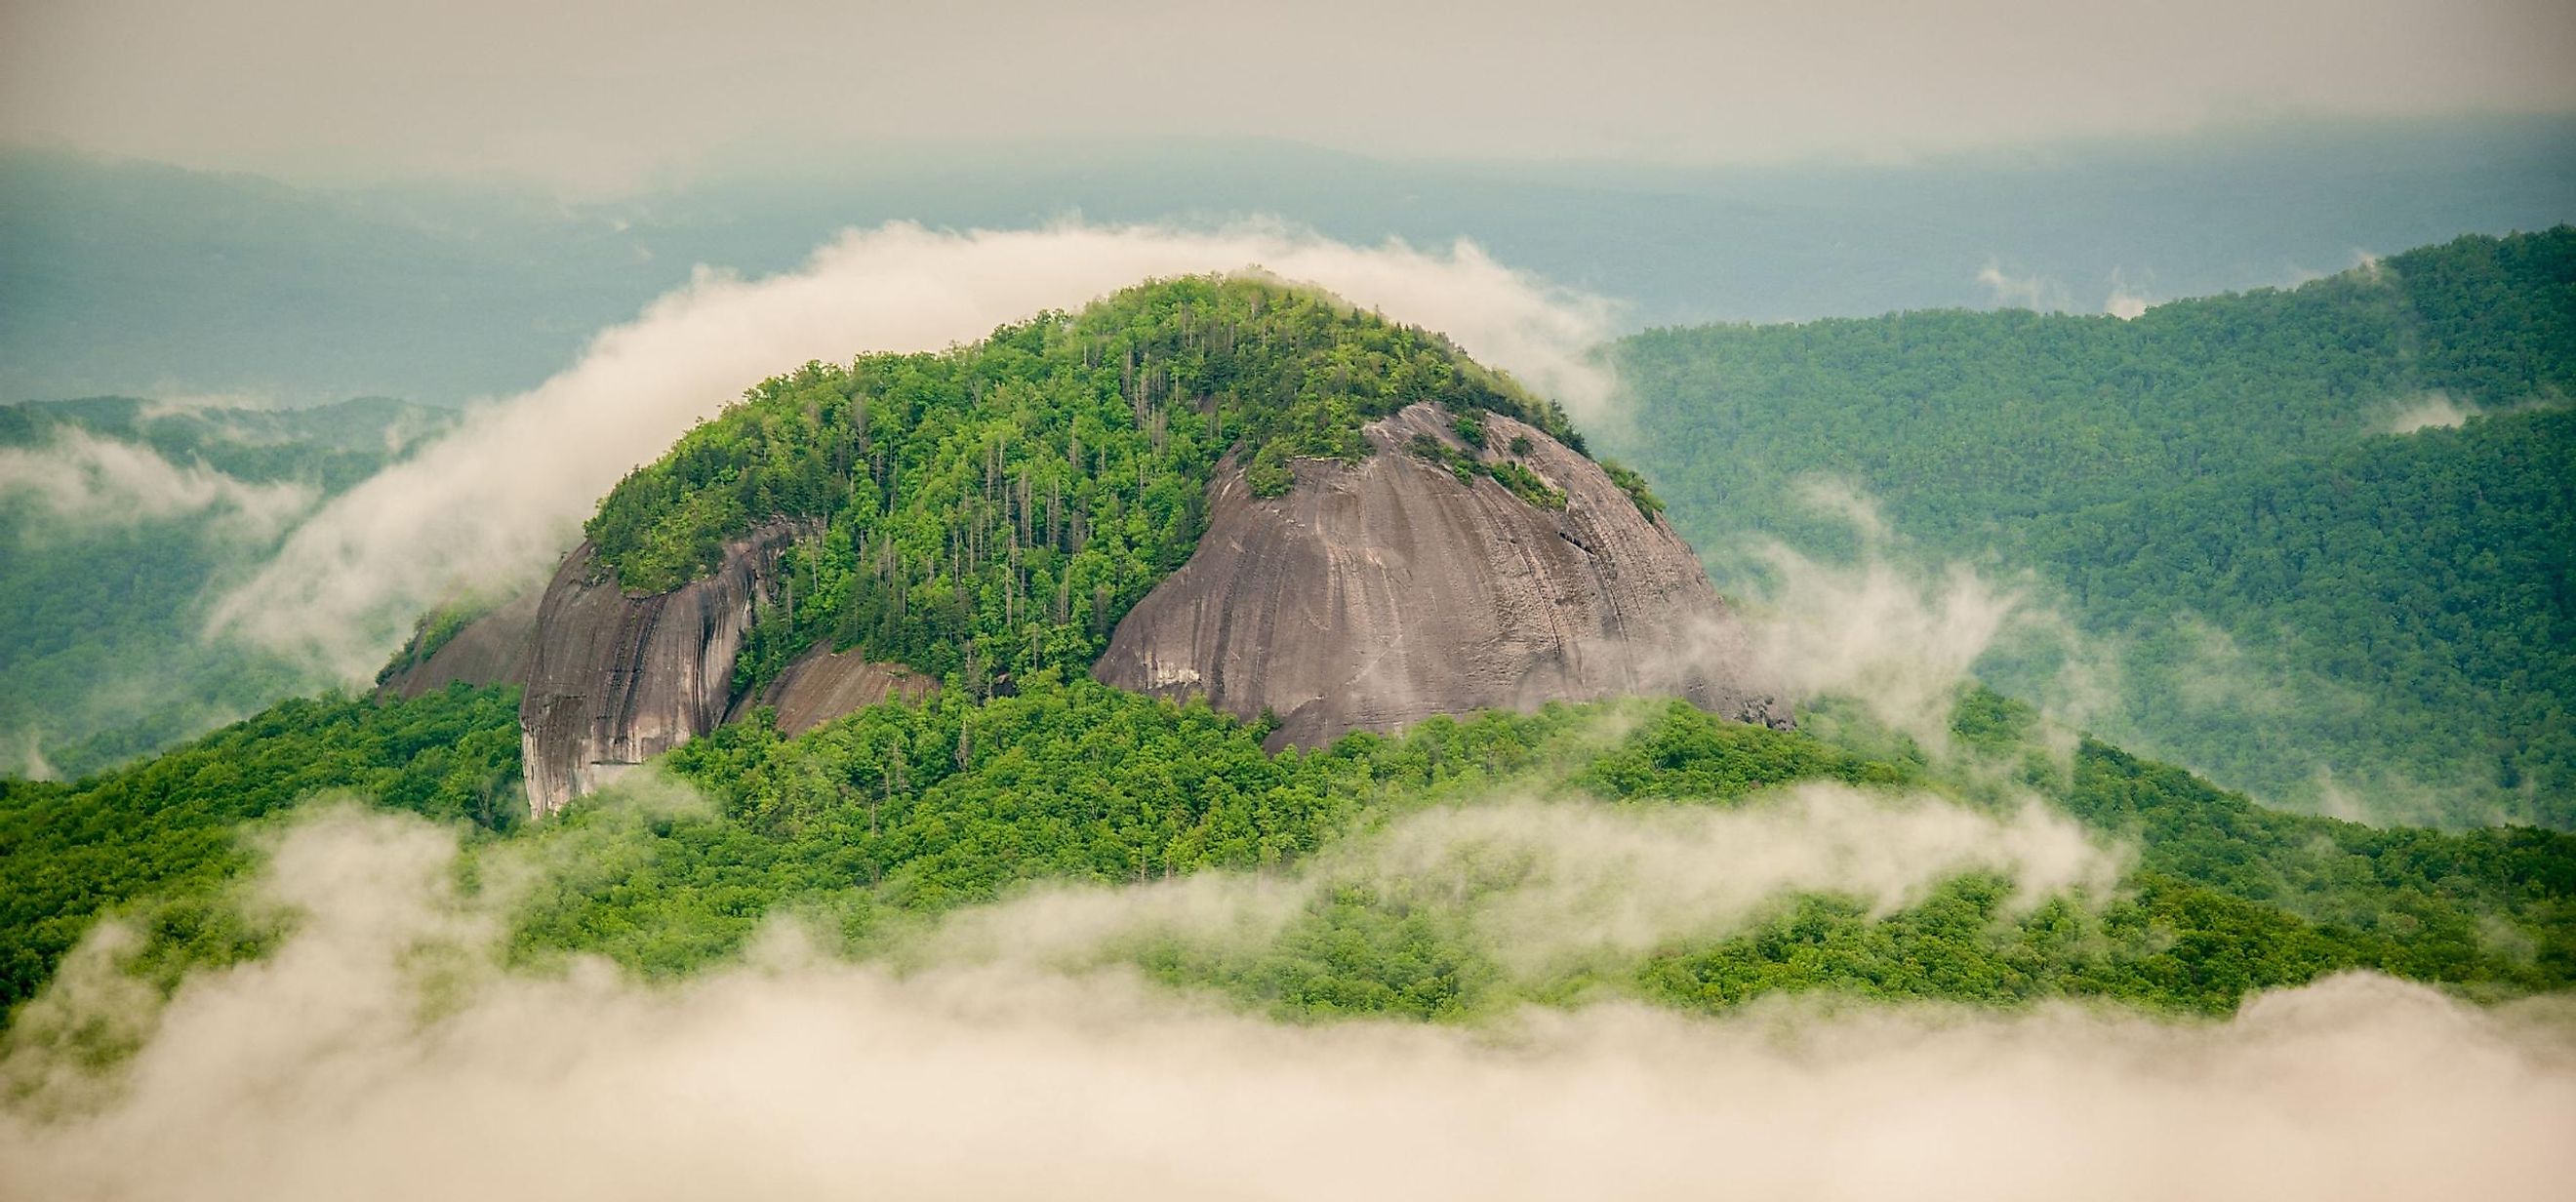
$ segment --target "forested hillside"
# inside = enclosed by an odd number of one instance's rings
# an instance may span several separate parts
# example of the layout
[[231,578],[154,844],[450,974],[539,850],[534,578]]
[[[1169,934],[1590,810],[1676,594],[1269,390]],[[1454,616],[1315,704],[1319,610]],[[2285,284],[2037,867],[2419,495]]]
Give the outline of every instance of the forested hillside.
[[422,439],[455,421],[455,412],[372,398],[295,411],[176,407],[126,397],[0,406],[0,666],[0,772],[78,775],[147,752],[324,682],[309,671],[229,641],[206,639],[203,627],[213,591],[260,561],[315,500],[352,486]]
[[[1637,405],[1629,447],[1723,583],[1758,579],[1763,536],[1832,555],[1859,553],[1854,528],[1803,503],[1802,478],[1835,477],[1876,497],[1904,555],[2000,562],[2036,572],[2044,597],[2120,660],[2114,707],[2091,720],[2107,737],[2188,762],[2274,801],[2464,822],[2510,817],[2576,826],[2576,530],[2576,422],[2559,409],[2576,393],[2576,228],[2455,241],[2302,286],[2159,305],[2136,319],[1949,310],[1790,326],[1721,326],[1640,334],[1614,350]],[[2049,686],[2042,668],[2001,658],[1984,666],[2002,688],[2036,696]],[[2466,424],[2421,426],[2427,413]]]
[[[515,735],[509,694],[456,688],[408,702],[294,701],[154,761],[75,785],[15,783],[0,791],[0,869],[10,881],[4,1000],[24,1002],[94,915],[130,913],[145,933],[132,962],[165,985],[187,964],[260,954],[280,921],[228,889],[257,833],[298,805],[352,794],[470,829],[469,849],[508,889],[512,956],[535,969],[590,951],[651,977],[733,961],[767,917],[802,915],[847,956],[902,956],[925,919],[1001,900],[1045,880],[1132,889],[1200,872],[1213,893],[1307,882],[1264,937],[1208,943],[1181,929],[1148,929],[1104,952],[1174,985],[1211,989],[1253,1009],[1306,1019],[1365,1013],[1454,1019],[1513,1005],[1624,996],[1693,1009],[1724,1009],[1776,991],[2016,1005],[2050,997],[2099,997],[2162,1010],[2226,1013],[2249,992],[2364,966],[2494,999],[2576,982],[2576,837],[2521,827],[2460,834],[2377,828],[2273,812],[2183,773],[2088,741],[2068,760],[2041,750],[2029,710],[1989,692],[1966,694],[1955,716],[1959,757],[1928,758],[1886,734],[1858,728],[1834,739],[1728,722],[1675,702],[1637,700],[1429,721],[1400,736],[1352,735],[1324,752],[1265,755],[1259,726],[1041,670],[989,702],[950,688],[921,703],[887,702],[789,740],[761,716],[680,748],[666,765],[706,801],[672,801],[669,787],[642,777],[540,824],[514,824]],[[1909,806],[1955,807],[2006,822],[2028,795],[2136,854],[2120,880],[2035,899],[2007,873],[1968,871],[1891,910],[1837,892],[1789,891],[1730,924],[1536,967],[1471,920],[1478,907],[1547,882],[1541,856],[1583,849],[1542,829],[1519,851],[1508,832],[1540,803],[1561,821],[1666,824],[1701,816],[1798,814],[1801,782],[1881,805],[1858,836],[1899,855]],[[1390,834],[1479,813],[1494,818],[1437,869],[1371,867]]]
[[[1363,1014],[1440,1021],[1610,998],[1708,1012],[1783,993],[2003,1005],[2080,997],[2181,1014],[2228,1014],[2251,993],[2360,967],[2436,984],[2471,1000],[2506,999],[2576,984],[2576,836],[2521,826],[2448,833],[2290,814],[2056,727],[1998,692],[1962,687],[1937,748],[1827,699],[1786,732],[1653,697],[1428,719],[1396,735],[1354,734],[1318,750],[1263,751],[1270,724],[1110,688],[1087,673],[1119,615],[1192,553],[1210,473],[1239,455],[1254,489],[1286,489],[1290,455],[1361,456],[1363,423],[1417,400],[1440,402],[1467,443],[1484,442],[1484,413],[1510,413],[1575,442],[1562,414],[1426,334],[1266,281],[1194,278],[1148,285],[939,354],[872,356],[770,380],[615,487],[587,528],[602,561],[631,590],[664,590],[706,571],[730,540],[788,518],[802,531],[742,660],[737,687],[754,685],[817,638],[909,664],[942,683],[786,736],[766,707],[691,741],[542,821],[526,822],[516,698],[458,685],[416,698],[291,700],[159,757],[75,781],[0,783],[0,991],[14,1028],[113,1063],[127,1035],[46,1026],[71,1010],[30,1007],[91,923],[122,917],[133,938],[100,954],[166,991],[191,967],[265,955],[293,917],[240,884],[263,844],[300,810],[357,800],[444,823],[466,845],[455,883],[495,920],[512,970],[546,975],[596,956],[640,978],[669,978],[742,961],[766,926],[793,920],[828,954],[903,968],[958,953],[939,941],[978,921],[1067,932],[1076,968],[1110,966],[1251,1011],[1309,1022]],[[2306,514],[2324,492],[2371,509],[2390,503],[2336,482],[2414,479],[2364,461],[2388,446],[2439,447],[2558,415],[2528,413],[2397,443],[2349,439],[2330,479],[2272,507]],[[1746,884],[1728,864],[1767,838],[1813,872]],[[2513,576],[2552,534],[2538,528],[2462,577]],[[2457,504],[2537,505],[2489,465]],[[2247,561],[2245,591],[2307,562]],[[1505,478],[1520,451],[1448,469]],[[1005,920],[1014,908],[1058,903],[1066,922]],[[1620,475],[1641,510],[1659,504],[1634,475]],[[2137,568],[2167,557],[2131,548],[2115,560]],[[2101,494],[2084,513],[2142,499]]]
[[0,1006],[13,1006],[30,996],[80,934],[104,913],[140,901],[146,929],[174,956],[220,958],[257,951],[257,935],[222,904],[224,883],[250,862],[252,824],[323,796],[345,793],[440,820],[471,820],[501,830],[525,812],[516,795],[519,757],[514,693],[459,688],[390,707],[338,696],[291,700],[151,760],[70,784],[0,779],[0,950]]
[[942,677],[963,672],[979,691],[998,674],[1089,665],[1124,612],[1192,553],[1203,524],[1204,491],[1221,456],[1242,456],[1256,492],[1286,490],[1290,456],[1364,457],[1363,423],[1417,401],[1437,402],[1466,421],[1482,410],[1511,414],[1580,446],[1558,409],[1461,355],[1444,337],[1349,309],[1333,298],[1248,277],[1186,278],[1131,289],[1072,314],[1047,314],[942,354],[866,355],[847,368],[818,364],[767,382],[612,489],[586,531],[629,591],[665,591],[713,567],[725,542],[772,518],[820,519],[820,532],[784,557],[787,603],[767,613],[740,661],[743,687],[767,678],[819,637]]

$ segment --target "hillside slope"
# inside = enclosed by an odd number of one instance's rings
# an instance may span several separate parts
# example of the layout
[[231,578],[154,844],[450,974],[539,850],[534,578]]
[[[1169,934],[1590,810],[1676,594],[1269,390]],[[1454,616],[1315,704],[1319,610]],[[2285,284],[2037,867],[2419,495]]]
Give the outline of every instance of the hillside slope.
[[216,594],[255,567],[310,505],[359,481],[455,420],[454,412],[375,398],[295,410],[199,408],[120,397],[0,406],[0,772],[77,776],[167,745],[327,681],[315,670],[231,641],[206,639],[202,628]]
[[[2517,408],[2562,406],[2576,391],[2576,228],[2458,241],[2300,287],[2163,304],[2135,319],[1938,311],[1802,325],[1656,331],[1618,344],[1617,360],[1638,401],[1630,454],[1657,477],[1679,528],[1701,548],[1723,586],[1760,577],[1760,536],[1831,555],[1860,551],[1851,526],[1800,505],[1798,481],[1815,474],[1850,482],[1879,500],[1904,553],[2028,567],[2083,632],[2120,654],[2115,706],[2094,721],[2108,737],[2195,765],[2276,801],[2459,822],[2510,816],[2576,825],[2576,678],[2567,653],[2576,627],[2568,417]],[[2016,693],[2047,688],[2045,667],[1992,661],[1987,673]]]
[[[506,690],[451,689],[405,701],[296,700],[163,757],[75,785],[0,781],[0,1016],[34,996],[84,929],[108,913],[132,921],[131,969],[166,990],[191,966],[256,957],[277,946],[279,915],[232,884],[285,815],[348,795],[473,828],[472,854],[504,880],[512,958],[535,967],[596,953],[643,977],[668,978],[741,961],[765,921],[796,915],[834,952],[862,958],[900,950],[919,918],[992,902],[1033,881],[1126,887],[1199,872],[1208,891],[1320,872],[1328,883],[1260,940],[1215,950],[1168,938],[1113,945],[1107,954],[1150,977],[1300,1020],[1372,1015],[1437,1019],[1614,996],[1705,1012],[1776,994],[1935,999],[2002,1007],[2073,996],[2190,1013],[2228,1013],[2251,993],[2366,967],[2492,1000],[2576,984],[2576,836],[2519,827],[2462,833],[2380,828],[2271,811],[2184,773],[2087,740],[2068,762],[2038,748],[2028,711],[1987,692],[1964,697],[1953,722],[1967,759],[1932,763],[1861,731],[1825,736],[1732,722],[1677,701],[1633,700],[1428,720],[1397,736],[1357,734],[1316,753],[1265,754],[1260,725],[1046,671],[983,703],[957,690],[874,706],[790,738],[756,719],[681,746],[664,763],[706,799],[682,802],[651,781],[536,824],[517,821],[514,705]],[[1546,879],[1541,845],[1489,844],[1431,874],[1335,882],[1334,855],[1409,817],[1511,813],[1534,797],[1587,824],[1642,823],[1648,832],[1724,810],[1764,823],[1796,814],[1802,785],[1884,807],[1862,859],[1898,853],[1908,804],[2009,817],[2024,795],[2135,851],[2116,885],[2035,898],[2008,876],[1968,871],[1883,911],[1834,892],[1782,890],[1739,920],[1529,977],[1460,908]],[[1176,899],[1157,885],[1138,904]]]

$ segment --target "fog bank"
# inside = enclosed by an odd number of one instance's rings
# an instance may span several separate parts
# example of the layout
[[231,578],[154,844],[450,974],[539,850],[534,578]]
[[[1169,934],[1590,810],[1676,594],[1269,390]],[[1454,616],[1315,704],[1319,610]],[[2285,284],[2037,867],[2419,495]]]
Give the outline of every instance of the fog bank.
[[1533,981],[1593,963],[1631,964],[1660,945],[1734,934],[1781,896],[1822,892],[1856,899],[1882,914],[1918,903],[1943,883],[1975,871],[2013,877],[2025,902],[2076,890],[2107,897],[2126,864],[2126,850],[2105,846],[2065,815],[2034,800],[2007,814],[1984,813],[1928,795],[1886,795],[1829,782],[1806,782],[1730,805],[1507,800],[1431,807],[1395,818],[1383,828],[1347,836],[1281,873],[1205,873],[1139,886],[1043,885],[1001,904],[970,908],[945,918],[923,951],[939,962],[1076,968],[1114,957],[1140,940],[1165,939],[1217,954],[1263,944],[1323,896],[1361,888],[1385,911],[1456,920],[1507,973]]
[[[216,515],[215,533],[252,539],[269,538],[313,506],[320,490],[302,482],[253,483],[236,478],[198,462],[176,464],[148,446],[68,428],[57,430],[49,443],[33,447],[0,447],[0,498],[23,497],[61,527],[89,529],[123,527],[201,513]],[[41,539],[43,530],[20,530],[21,539]]]
[[[0,1112],[0,1192],[11,1196],[227,1199],[801,1196],[1155,1198],[1460,1197],[2099,1198],[2550,1198],[2576,1170],[2576,1033],[2564,1002],[2479,1011],[2415,986],[2359,974],[2255,999],[2230,1023],[2174,1023],[2055,1005],[2008,1017],[1935,1006],[1822,1012],[1790,1002],[1711,1022],[1619,1004],[1526,1013],[1474,1030],[1376,1022],[1286,1027],[1177,998],[1112,972],[1069,976],[1021,963],[951,964],[904,976],[814,957],[782,930],[745,966],[670,985],[635,985],[598,965],[546,978],[490,969],[490,928],[451,887],[452,836],[407,820],[341,809],[303,820],[283,842],[264,889],[310,917],[269,960],[197,976],[165,1012],[122,1094],[48,1115],[22,1101]],[[21,1029],[60,1021],[73,994],[95,1012],[134,1008],[93,947]],[[45,1056],[21,1043],[7,1068],[22,1083]]]

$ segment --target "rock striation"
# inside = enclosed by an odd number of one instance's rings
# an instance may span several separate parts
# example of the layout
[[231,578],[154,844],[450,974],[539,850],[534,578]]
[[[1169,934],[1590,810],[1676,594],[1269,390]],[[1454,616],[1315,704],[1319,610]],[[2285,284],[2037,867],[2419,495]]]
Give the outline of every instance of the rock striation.
[[629,597],[587,541],[565,558],[539,603],[521,708],[524,777],[532,810],[542,817],[636,764],[717,727],[730,708],[735,661],[758,606],[766,604],[776,580],[779,554],[802,530],[796,523],[772,522],[726,545],[720,566],[708,576],[666,593]]
[[[809,649],[756,695],[734,695],[735,663],[756,615],[775,597],[780,551],[815,532],[812,523],[774,521],[727,545],[720,566],[708,576],[663,594],[629,596],[587,542],[568,555],[530,611],[525,638],[521,719],[524,778],[532,811],[542,818],[631,767],[764,705],[776,706],[779,728],[792,735],[890,697],[918,698],[936,683],[903,667],[832,652],[826,642]],[[497,644],[510,628],[507,607],[485,619]],[[500,683],[514,678],[458,676],[473,683]],[[474,633],[480,622],[459,633],[451,645]]]
[[[1279,722],[1268,745],[1317,747],[1353,730],[1390,731],[1431,716],[1629,694],[1674,694],[1728,717],[1786,728],[1789,710],[1744,673],[1750,660],[1746,636],[1687,545],[1658,517],[1648,516],[1597,464],[1525,423],[1486,414],[1482,449],[1468,446],[1445,411],[1420,403],[1366,427],[1373,454],[1353,466],[1330,460],[1296,461],[1294,486],[1280,497],[1255,498],[1238,463],[1221,467],[1208,492],[1209,526],[1192,559],[1148,594],[1116,629],[1094,675],[1114,686],[1171,697],[1205,696],[1215,707],[1249,719],[1269,711]],[[1411,450],[1421,438],[1491,465],[1514,461],[1565,496],[1562,510],[1532,502],[1488,475],[1463,480],[1448,466]]]

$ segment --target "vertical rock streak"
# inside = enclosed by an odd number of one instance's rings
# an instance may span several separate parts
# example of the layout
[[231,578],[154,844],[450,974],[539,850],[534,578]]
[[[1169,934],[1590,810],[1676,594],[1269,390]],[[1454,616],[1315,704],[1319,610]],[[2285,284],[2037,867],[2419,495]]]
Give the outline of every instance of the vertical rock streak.
[[799,525],[779,520],[727,545],[716,572],[665,594],[627,597],[587,542],[568,556],[548,586],[538,610],[522,708],[523,766],[532,810],[541,817],[604,783],[622,770],[715,728],[733,706],[733,668],[757,607],[769,603],[777,581],[778,555],[799,533]]

